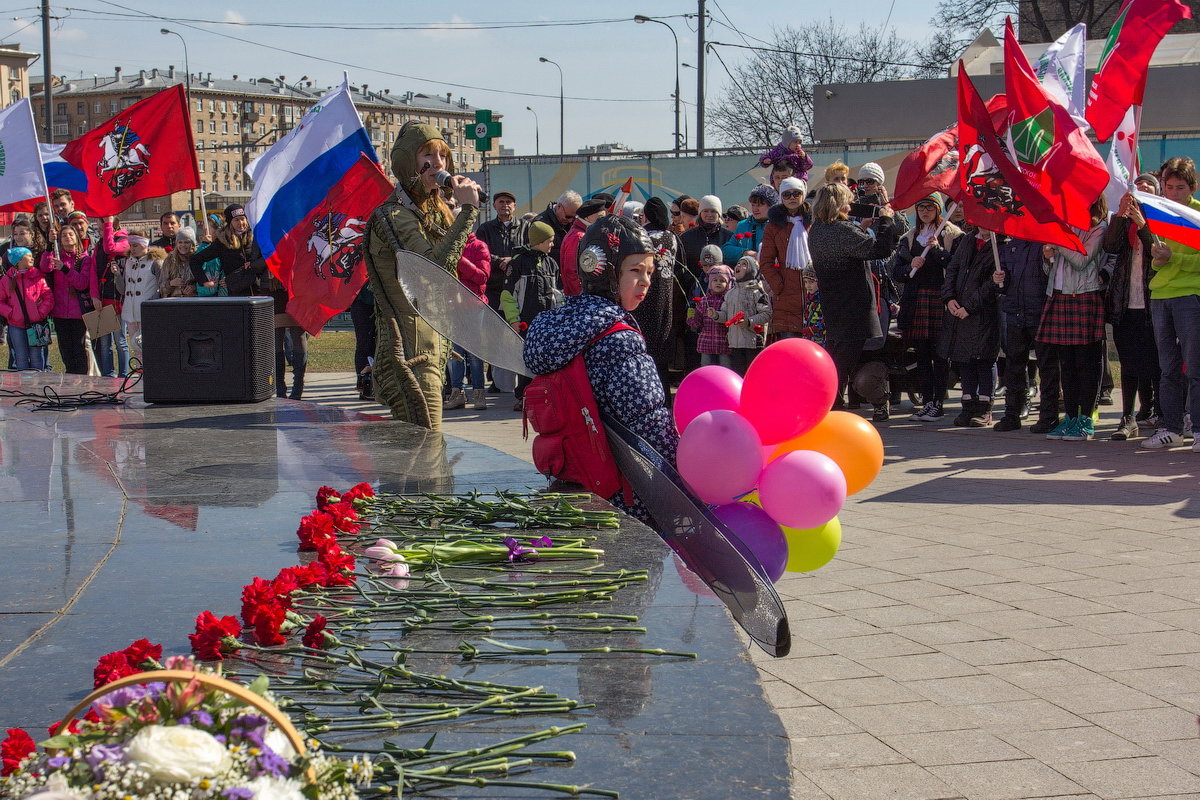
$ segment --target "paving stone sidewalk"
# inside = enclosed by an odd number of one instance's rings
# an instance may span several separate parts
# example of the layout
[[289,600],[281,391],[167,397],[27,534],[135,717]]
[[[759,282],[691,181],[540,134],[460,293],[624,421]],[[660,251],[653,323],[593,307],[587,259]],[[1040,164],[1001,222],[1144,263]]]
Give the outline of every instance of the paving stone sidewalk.
[[[787,658],[773,659],[750,648],[771,701],[791,736],[794,797],[842,800],[901,800],[1035,798],[1200,798],[1200,456],[1185,448],[1165,452],[1139,451],[1136,442],[1051,442],[1022,430],[1009,434],[951,429],[948,422],[921,425],[902,418],[882,424],[888,462],[877,482],[850,500],[842,514],[845,541],[834,563],[811,575],[786,576],[777,586],[791,620],[795,646]],[[457,411],[447,414],[447,432],[529,459],[508,395],[488,412]],[[318,375],[306,400],[344,404],[354,382]],[[1105,436],[1116,424],[1109,413],[1098,427]]]

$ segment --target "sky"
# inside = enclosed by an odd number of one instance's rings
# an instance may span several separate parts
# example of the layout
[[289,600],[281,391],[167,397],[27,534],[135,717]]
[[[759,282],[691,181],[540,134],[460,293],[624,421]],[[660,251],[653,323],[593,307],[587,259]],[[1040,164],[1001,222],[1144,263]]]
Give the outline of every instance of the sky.
[[[655,17],[671,25],[679,39],[680,63],[696,65],[695,0],[619,0],[591,5],[514,0],[502,3],[467,0],[444,4],[383,1],[262,0],[242,5],[165,3],[160,0],[70,0],[50,5],[55,20],[51,43],[53,73],[73,79],[153,68],[184,67],[181,38],[159,33],[166,26],[186,39],[190,70],[222,77],[284,77],[291,83],[306,75],[317,86],[336,85],[345,69],[354,85],[368,84],[372,90],[463,96],[470,105],[503,115],[502,144],[520,154],[560,152],[559,71],[537,59],[544,56],[562,66],[565,107],[565,144],[568,154],[586,146],[616,141],[636,150],[672,149],[675,52],[671,34],[662,24],[634,24],[635,13]],[[802,27],[811,10],[856,28],[861,21],[877,24],[889,19],[902,38],[926,39],[936,0],[870,0],[833,7],[815,3],[708,0],[708,41],[759,44],[782,26]],[[41,52],[41,26],[33,0],[0,0],[0,38],[32,52]],[[694,145],[696,69],[679,68],[689,141]],[[729,80],[718,60],[709,54],[706,98],[711,107]],[[748,59],[751,52],[723,46],[718,50],[730,69]],[[622,20],[618,22],[549,27],[546,21]],[[529,23],[542,26],[479,30],[474,25]],[[380,30],[382,25],[410,27],[406,30]],[[710,131],[707,145],[718,143]],[[32,69],[40,79],[41,62]]]

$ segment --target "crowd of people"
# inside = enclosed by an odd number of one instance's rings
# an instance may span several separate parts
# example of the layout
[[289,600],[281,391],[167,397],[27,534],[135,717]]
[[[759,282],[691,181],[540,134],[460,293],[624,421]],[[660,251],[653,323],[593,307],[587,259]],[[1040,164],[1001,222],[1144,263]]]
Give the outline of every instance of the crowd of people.
[[[71,192],[56,188],[46,202],[37,203],[32,216],[18,216],[12,223],[10,240],[0,246],[0,315],[5,321],[0,339],[8,344],[9,369],[49,370],[49,346],[56,340],[65,373],[125,378],[142,357],[142,303],[155,298],[270,295],[278,313],[286,312],[287,291],[267,269],[242,206],[235,204],[203,220],[203,232],[182,225],[176,212],[161,215],[157,232],[129,230],[114,216],[92,219],[76,208]],[[306,369],[308,333],[284,320],[275,330],[276,395],[301,399]],[[111,307],[112,331],[94,336],[88,332],[89,317],[99,332],[102,310]],[[287,364],[293,366],[290,395],[286,379]]]

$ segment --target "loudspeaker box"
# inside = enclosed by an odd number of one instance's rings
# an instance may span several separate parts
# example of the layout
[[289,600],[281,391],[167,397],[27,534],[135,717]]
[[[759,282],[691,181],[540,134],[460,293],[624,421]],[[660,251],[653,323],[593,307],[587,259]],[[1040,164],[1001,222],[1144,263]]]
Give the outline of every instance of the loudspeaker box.
[[143,373],[144,398],[147,402],[167,404],[252,403],[264,401],[274,395],[274,304],[270,297],[206,297],[202,298],[166,298],[147,301],[142,305]]

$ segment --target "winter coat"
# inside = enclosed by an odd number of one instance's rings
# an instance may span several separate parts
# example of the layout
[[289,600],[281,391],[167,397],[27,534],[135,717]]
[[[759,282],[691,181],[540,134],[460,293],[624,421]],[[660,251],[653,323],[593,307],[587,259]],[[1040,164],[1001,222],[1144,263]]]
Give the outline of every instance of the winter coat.
[[876,291],[876,282],[867,261],[889,257],[895,247],[895,227],[890,218],[881,217],[874,222],[874,236],[848,220],[838,220],[828,223],[814,221],[809,231],[809,246],[822,299],[827,339],[832,342],[866,340],[882,336]]
[[577,217],[563,239],[561,251],[560,267],[564,292],[568,296],[574,296],[582,293],[582,285],[578,270],[578,246],[588,226],[585,221]]
[[[187,259],[179,253],[171,251],[164,261],[159,276],[159,296],[164,298],[173,297],[197,297],[197,289],[192,271]],[[176,287],[170,283],[176,279],[180,279],[184,282]]]
[[55,269],[53,263],[54,255],[53,251],[46,251],[42,256],[40,267],[51,287],[54,298],[52,317],[66,319],[81,319],[84,312],[92,310],[92,297],[99,297],[99,283],[94,264],[94,257],[90,254],[72,254],[65,251],[61,253],[61,262],[68,270]]
[[530,323],[540,312],[559,306],[563,300],[561,274],[557,263],[551,256],[529,247],[520,247],[510,262],[504,290],[501,296],[501,307],[505,317],[510,324],[521,322]]
[[503,288],[506,272],[500,262],[505,258],[510,258],[518,247],[525,242],[525,234],[524,225],[517,218],[506,224],[495,218],[479,224],[475,235],[488,246],[491,266],[486,289],[488,295],[498,297]]
[[254,296],[258,291],[258,279],[268,272],[257,241],[238,248],[231,247],[222,237],[218,237],[203,251],[197,251],[188,260],[196,283],[201,284],[209,280],[205,273],[204,267],[206,263],[214,259],[219,261],[222,272],[227,282],[228,295],[233,296]]
[[[1110,220],[1101,245],[1105,252],[1115,257],[1112,261],[1105,297],[1105,321],[1115,326],[1120,324],[1128,307],[1131,291],[1134,249],[1129,240],[1128,235],[1131,222],[1128,218],[1114,215]],[[1150,307],[1150,294],[1149,283],[1152,275],[1151,236],[1146,224],[1135,232],[1141,245],[1141,276],[1146,309]]]
[[487,245],[473,234],[469,235],[457,268],[457,275],[459,279],[465,286],[482,299],[485,298],[485,289],[491,269],[491,260]]
[[772,308],[765,289],[756,272],[744,280],[732,282],[725,295],[725,299],[718,316],[718,321],[724,324],[741,312],[747,324],[735,323],[727,328],[727,339],[730,348],[745,349],[752,349],[760,346],[763,335],[754,332],[754,326],[763,326],[765,334],[765,327],[772,321]]
[[675,273],[677,268],[678,241],[674,234],[663,230],[647,230],[647,234],[658,252],[655,259],[656,268],[651,278],[651,284],[646,297],[632,313],[645,339],[648,352],[663,371],[667,368],[674,353],[675,313],[677,308],[686,306],[676,287]]
[[765,219],[760,221],[750,217],[739,222],[730,239],[722,249],[724,263],[734,265],[747,251],[761,252],[764,232],[768,221]]
[[[1000,346],[998,288],[992,278],[995,268],[995,262],[990,246],[985,240],[963,237],[965,241],[956,249],[947,268],[941,299],[944,305],[955,299],[969,313],[965,319],[960,319],[946,312],[938,348],[939,355],[953,362],[965,362],[974,360],[993,361],[997,358]],[[984,241],[984,247],[975,247],[975,241]]]
[[[772,333],[802,333],[807,327],[808,310],[802,270],[789,269],[784,266],[788,244],[792,231],[793,224],[788,221],[788,210],[781,204],[777,204],[768,210],[768,221],[764,229],[759,257],[761,277],[772,298]],[[811,226],[811,220],[805,215],[806,224]]]
[[[35,267],[19,272],[14,268],[9,268],[0,278],[0,314],[10,325],[24,329],[48,319],[54,307],[54,296],[41,271]],[[28,317],[22,312],[22,300]]]
[[532,374],[543,375],[565,367],[575,355],[583,352],[586,369],[599,409],[613,417],[644,439],[671,463],[675,462],[678,435],[670,411],[666,408],[664,390],[653,360],[647,352],[644,339],[637,331],[621,331],[602,338],[589,346],[594,338],[618,321],[637,328],[633,316],[611,301],[598,296],[585,294],[567,299],[564,305],[539,315],[529,327],[524,344],[524,359]]
[[1057,290],[1065,294],[1082,294],[1101,290],[1103,286],[1100,273],[1100,265],[1106,256],[1101,246],[1107,227],[1107,221],[1102,221],[1085,232],[1080,232],[1080,239],[1086,249],[1086,254],[1060,246],[1055,247],[1056,252],[1048,276],[1046,295],[1050,296]]
[[[1001,307],[1006,319],[1006,324],[1017,324],[1026,328],[1035,329],[1039,326],[1047,292],[1048,265],[1042,257],[1042,243],[1010,237],[998,245],[1002,267],[1005,273],[1005,284],[999,289],[1002,296]],[[964,246],[973,246],[974,236],[968,236],[960,240]]]
[[962,230],[948,221],[938,236],[937,246],[930,250],[922,267],[910,276],[912,270],[911,261],[925,252],[925,246],[916,242],[917,230],[913,229],[900,238],[892,266],[892,279],[903,287],[900,298],[899,327],[903,330],[908,329],[913,319],[916,299],[920,290],[931,290],[940,292],[944,284],[944,271],[950,260],[954,242],[962,235]]
[[112,222],[104,222],[101,232],[100,244],[95,253],[95,264],[100,290],[99,296],[102,300],[118,302],[120,294],[116,287],[116,276],[112,268],[113,261],[128,254],[128,231],[124,229],[114,229]]
[[706,230],[703,226],[698,225],[686,231],[679,237],[684,253],[683,259],[685,270],[703,289],[706,285],[700,265],[701,252],[705,246],[711,244],[723,247],[731,239],[733,234],[718,223],[715,229]]
[[[551,203],[533,220],[544,222],[554,230],[554,243],[550,251],[550,255],[557,263],[561,263],[561,251],[564,240],[573,223],[563,224],[559,222],[555,209],[555,203]],[[527,246],[528,227],[524,230],[526,238],[518,244]]]
[[[1161,267],[1157,268],[1150,284],[1153,299],[1168,299],[1192,295],[1200,295],[1200,250],[1163,237],[1162,241],[1172,252],[1170,259]],[[1187,205],[1195,211],[1200,211],[1200,200],[1190,197]]]
[[[720,320],[721,310],[725,301],[725,294],[714,294],[710,292],[701,297],[695,304],[695,314],[687,320],[687,324],[694,331],[698,332],[697,352],[701,354],[730,354],[730,347],[726,328]],[[709,317],[709,310],[717,312],[715,317]]]
[[116,276],[116,285],[122,296],[122,319],[127,323],[138,323],[142,322],[141,305],[147,300],[156,299],[159,295],[159,278],[166,253],[159,248],[148,248],[147,254],[139,258],[128,256],[124,259]]

